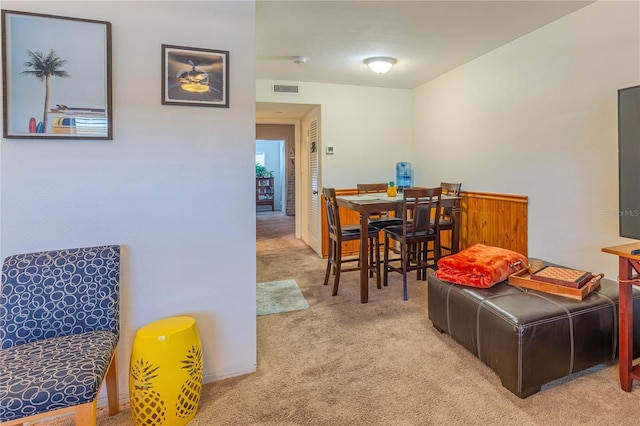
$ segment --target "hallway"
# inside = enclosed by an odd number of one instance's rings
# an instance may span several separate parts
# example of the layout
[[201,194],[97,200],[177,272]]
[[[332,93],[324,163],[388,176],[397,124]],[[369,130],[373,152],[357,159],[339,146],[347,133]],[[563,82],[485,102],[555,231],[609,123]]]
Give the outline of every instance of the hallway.
[[279,212],[273,213],[269,211],[264,213],[257,213],[256,218],[256,252],[261,252],[286,248],[296,248],[294,247],[306,248],[307,246],[302,240],[295,238],[295,216],[287,216]]

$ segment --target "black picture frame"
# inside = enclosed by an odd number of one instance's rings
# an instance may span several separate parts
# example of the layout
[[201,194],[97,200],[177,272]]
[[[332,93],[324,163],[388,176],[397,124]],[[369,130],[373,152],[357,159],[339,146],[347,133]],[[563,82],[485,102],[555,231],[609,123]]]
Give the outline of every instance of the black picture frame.
[[111,22],[9,10],[2,10],[3,122],[3,137],[10,139],[42,139],[113,140],[112,85]]
[[162,105],[199,106],[229,108],[229,51],[208,49],[162,44]]

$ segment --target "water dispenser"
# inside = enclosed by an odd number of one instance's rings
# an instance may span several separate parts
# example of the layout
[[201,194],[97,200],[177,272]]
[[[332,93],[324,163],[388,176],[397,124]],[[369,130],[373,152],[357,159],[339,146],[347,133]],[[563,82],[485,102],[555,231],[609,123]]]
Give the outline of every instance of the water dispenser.
[[412,166],[410,162],[398,162],[396,165],[396,185],[401,192],[404,188],[409,188],[413,187],[413,173]]

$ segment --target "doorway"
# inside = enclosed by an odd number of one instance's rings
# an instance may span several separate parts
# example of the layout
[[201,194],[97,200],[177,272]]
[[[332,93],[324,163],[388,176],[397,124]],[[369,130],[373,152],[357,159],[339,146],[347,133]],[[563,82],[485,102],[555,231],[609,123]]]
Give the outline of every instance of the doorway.
[[[320,105],[306,104],[256,102],[256,140],[260,139],[271,140],[282,139],[286,141],[286,174],[285,191],[291,194],[292,201],[290,209],[286,209],[286,214],[294,214],[295,232],[295,237],[309,243],[309,233],[318,230],[318,226],[310,227],[310,222],[318,223],[319,214],[311,214],[310,197],[314,191],[311,187],[310,176],[310,150],[309,135],[310,117],[314,112],[319,118],[320,110]],[[318,179],[314,186],[321,185]],[[314,249],[321,257],[321,251]],[[320,146],[319,141],[315,147]]]
[[270,140],[260,139],[256,141],[256,164],[265,168],[273,178],[273,190],[271,195],[272,199],[272,205],[256,205],[256,213],[284,213],[288,202],[285,187],[286,173],[285,140]]
[[275,188],[274,194],[280,200],[273,203],[278,206],[273,209],[289,216],[296,216],[295,203],[296,199],[295,190],[296,181],[295,176],[295,135],[296,129],[293,124],[256,124],[256,153],[261,152],[265,152],[265,160],[267,171],[274,171],[274,182]]

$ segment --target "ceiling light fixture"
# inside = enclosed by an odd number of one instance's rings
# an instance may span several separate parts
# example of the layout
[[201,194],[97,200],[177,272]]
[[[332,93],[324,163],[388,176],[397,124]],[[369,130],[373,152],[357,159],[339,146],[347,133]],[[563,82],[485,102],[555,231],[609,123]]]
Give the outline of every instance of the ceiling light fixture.
[[383,74],[389,71],[396,62],[396,59],[389,57],[372,57],[364,60],[364,63],[374,72],[379,74]]
[[304,64],[307,62],[308,58],[303,56],[293,56],[291,58],[294,64]]

